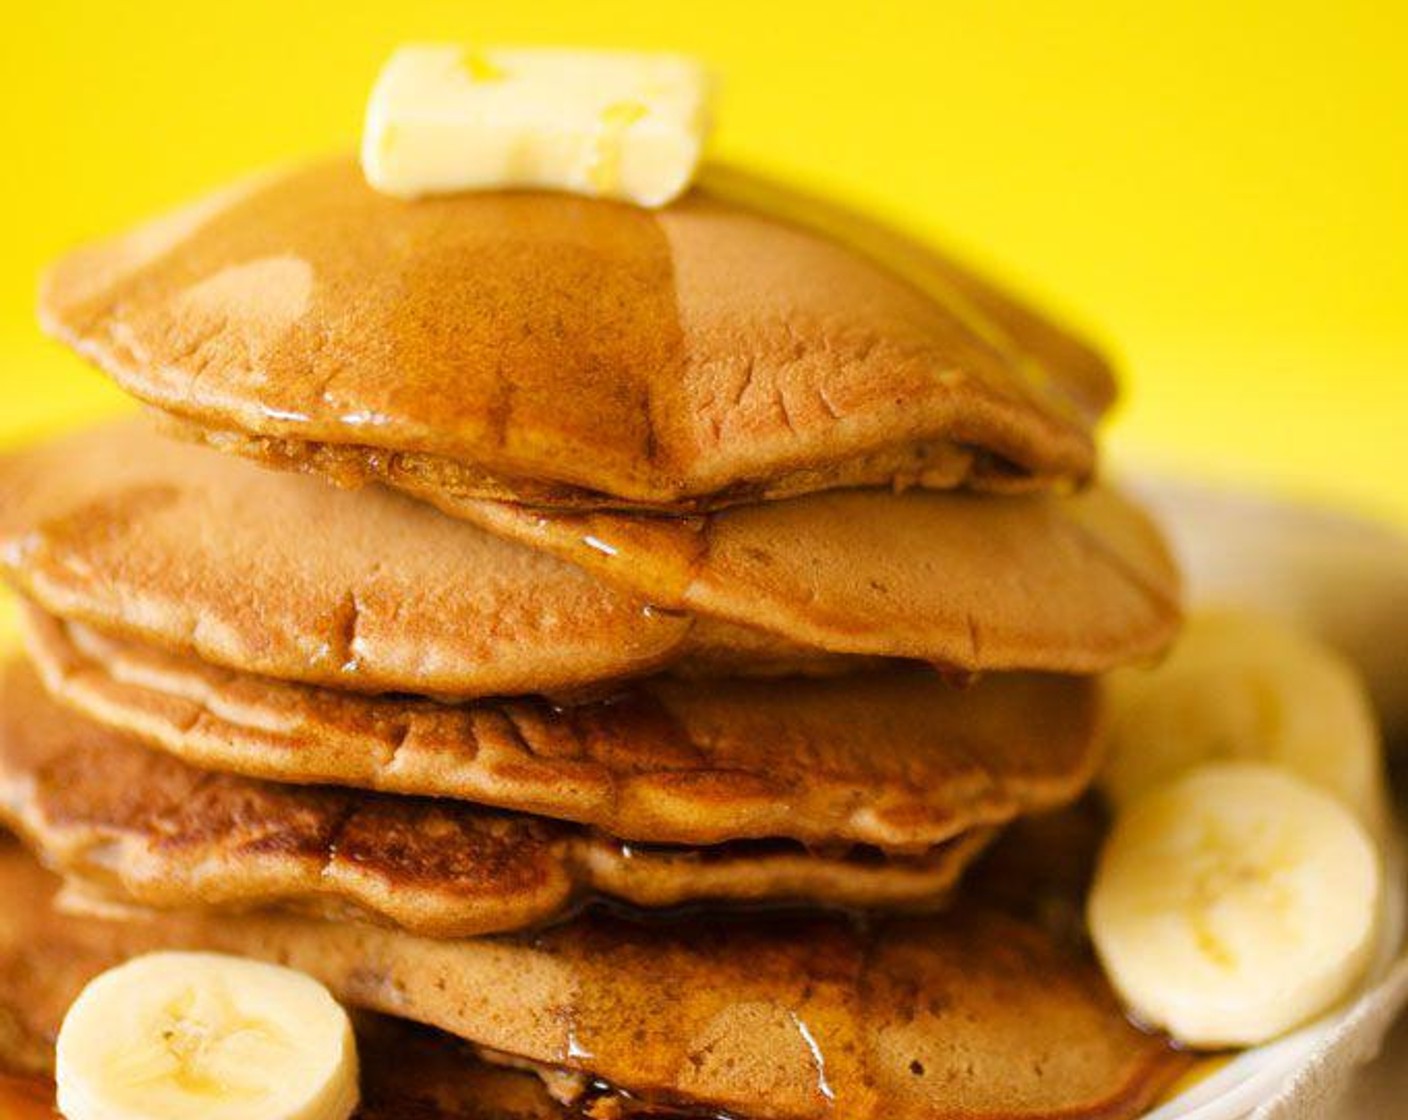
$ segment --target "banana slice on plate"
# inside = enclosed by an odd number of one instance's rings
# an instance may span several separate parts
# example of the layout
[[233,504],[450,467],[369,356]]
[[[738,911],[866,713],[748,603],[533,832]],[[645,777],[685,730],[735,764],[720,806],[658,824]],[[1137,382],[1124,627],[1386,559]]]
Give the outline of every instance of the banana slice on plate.
[[57,1045],[58,1110],[71,1120],[347,1120],[359,1101],[355,1041],[347,1014],[322,985],[306,975],[276,966],[215,954],[163,952],[137,958],[96,978],[81,993],[63,1022]]
[[1339,801],[1292,774],[1262,763],[1209,763],[1142,797],[1120,815],[1103,848],[1088,905],[1089,928],[1106,972],[1135,1015],[1190,1046],[1215,1047],[1258,1045],[1312,1019],[1347,995],[1369,966],[1380,914],[1384,876],[1378,850],[1362,825]]
[[1286,624],[1257,613],[1229,610],[1193,616],[1167,660],[1152,670],[1127,669],[1110,675],[1108,685],[1110,720],[1109,754],[1100,783],[1116,807],[1124,806],[1200,763],[1220,759],[1244,759],[1279,764],[1339,799],[1377,836],[1382,835],[1387,814],[1380,731],[1364,686],[1354,667],[1328,646]]

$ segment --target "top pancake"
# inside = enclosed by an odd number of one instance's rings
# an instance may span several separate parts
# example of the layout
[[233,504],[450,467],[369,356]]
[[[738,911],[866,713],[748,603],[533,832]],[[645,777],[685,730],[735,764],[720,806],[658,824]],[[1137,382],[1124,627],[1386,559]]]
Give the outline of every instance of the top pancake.
[[660,212],[551,193],[474,193],[406,203],[373,192],[352,159],[254,179],[124,236],[75,252],[51,270],[40,297],[43,323],[147,402],[208,427],[329,450],[348,471],[378,474],[388,453],[460,496],[511,498],[542,505],[693,509],[843,486],[1016,487],[1086,480],[1095,468],[1091,426],[1114,394],[1108,368],[1087,346],[953,262],[857,216],[734,173],[716,173],[682,200]]

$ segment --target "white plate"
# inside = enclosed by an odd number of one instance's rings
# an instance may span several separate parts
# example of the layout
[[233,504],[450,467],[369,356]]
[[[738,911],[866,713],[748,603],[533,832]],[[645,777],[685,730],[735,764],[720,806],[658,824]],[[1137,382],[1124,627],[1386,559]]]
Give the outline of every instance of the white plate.
[[[1167,530],[1187,576],[1190,598],[1196,603],[1239,604],[1280,614],[1320,635],[1356,662],[1365,675],[1386,725],[1408,735],[1408,583],[1408,541],[1396,530],[1334,511],[1178,481],[1142,479],[1132,487],[1149,505]],[[1352,1011],[1352,1001],[1330,1015],[1276,1042],[1243,1052],[1174,1099],[1146,1114],[1145,1120],[1241,1120],[1275,1096]],[[1401,837],[1387,857],[1388,889],[1379,949],[1364,990],[1384,978],[1405,949],[1405,912],[1408,908],[1408,860]]]
[[[1241,1120],[1276,1094],[1335,1029],[1352,1008],[1353,999],[1337,1010],[1305,1028],[1267,1045],[1241,1052],[1230,1062],[1167,1103],[1146,1114],[1144,1120]],[[1388,888],[1378,949],[1363,989],[1367,990],[1384,978],[1405,949],[1405,918],[1408,913],[1408,864],[1404,855],[1404,842],[1400,837],[1393,846],[1386,863]]]

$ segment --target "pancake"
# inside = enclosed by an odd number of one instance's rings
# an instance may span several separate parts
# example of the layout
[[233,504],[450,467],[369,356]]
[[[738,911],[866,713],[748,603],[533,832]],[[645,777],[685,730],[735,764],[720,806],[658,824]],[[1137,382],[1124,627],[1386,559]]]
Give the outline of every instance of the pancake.
[[[119,929],[55,913],[48,904],[53,885],[38,873],[21,873],[18,867],[5,879],[8,885],[31,893],[8,893],[0,947],[0,1116],[8,1120],[55,1120],[53,1074],[54,1045],[64,1012],[88,981],[123,960]],[[465,1044],[441,1033],[373,1015],[354,1016],[363,1099],[355,1120],[568,1120],[569,1112],[550,1097],[537,1076],[483,1063]],[[17,861],[14,847],[5,841],[0,860]]]
[[692,903],[809,902],[860,908],[935,905],[989,838],[989,829],[971,831],[912,859],[816,854],[794,844],[662,849],[629,845],[580,827],[458,803],[276,784],[199,770],[65,710],[47,697],[29,667],[14,661],[0,669],[0,817],[42,854],[46,865],[95,884],[114,897],[160,908],[283,906],[333,919],[351,917],[392,924],[430,937],[457,937],[529,927],[559,918],[594,896],[610,897],[645,907],[671,907]]
[[539,693],[566,695],[697,659],[696,669],[736,673],[830,671],[853,664],[745,629],[654,609],[641,599],[612,590],[579,569],[379,489],[348,493],[159,438],[135,419],[76,435],[0,460],[0,564],[11,579],[51,610],[240,670],[345,689],[458,695]]
[[[843,1116],[857,1120],[928,1120],[936,1116],[1120,1120],[1137,1116],[1187,1063],[1165,1041],[1132,1027],[1093,965],[1056,947],[1039,929],[973,904],[933,918],[882,921],[863,928],[837,916],[799,915],[743,923],[702,915],[686,923],[644,924],[596,913],[532,936],[435,942],[394,931],[276,914],[224,915],[88,911],[87,921],[64,923],[63,934],[80,946],[98,943],[123,956],[165,947],[225,951],[283,963],[317,975],[345,1003],[438,1027],[500,1057],[582,1074],[581,1090],[622,1094],[614,1103],[628,1113],[667,1105],[767,1120]],[[0,856],[0,889],[8,899],[43,897],[47,879],[26,859]],[[24,939],[25,910],[0,910],[0,941]]]
[[[635,516],[609,511],[566,513],[454,494],[429,476],[391,473],[383,481],[460,519],[583,566],[601,579],[658,606],[764,629],[784,640],[840,653],[923,659],[961,670],[1028,668],[1077,673],[1098,672],[1156,655],[1170,643],[1179,621],[1179,575],[1160,533],[1140,510],[1112,489],[1100,487],[1072,496],[1039,495],[1000,501],[961,492],[841,490],[686,517]],[[299,469],[346,483],[345,473],[325,456],[296,461],[229,436],[181,424],[172,434],[284,469]],[[994,581],[996,572],[1021,573],[1011,582]]]
[[661,212],[553,193],[472,193],[406,203],[373,192],[353,159],[346,158],[255,179],[121,237],[75,252],[49,272],[41,293],[41,322],[143,400],[200,424],[329,456],[362,476],[393,470],[431,476],[452,492],[556,504],[677,510],[856,485],[1043,485],[1087,479],[1095,468],[1091,424],[1113,397],[1112,375],[1091,349],[966,270],[864,219],[735,173],[725,173]]
[[920,659],[967,671],[1026,669],[1091,674],[1157,655],[1173,640],[1180,620],[1178,571],[1157,529],[1142,512],[1112,489],[1097,487],[1073,496],[987,497],[964,493],[839,491],[732,509],[689,520],[602,513],[550,515],[499,501],[439,502],[445,512],[581,565],[605,581],[666,608],[763,628],[783,639],[836,652]]
[[[51,611],[240,670],[331,687],[469,697],[533,692],[563,696],[663,669],[733,675],[824,674],[855,668],[877,654],[917,658],[970,668],[1089,670],[1127,662],[1162,647],[1176,626],[1176,577],[1157,536],[1137,513],[1112,495],[996,500],[921,493],[898,497],[851,491],[741,509],[721,515],[701,554],[701,535],[679,521],[617,521],[603,529],[629,528],[599,570],[640,586],[618,591],[580,568],[499,536],[508,531],[596,566],[602,541],[590,534],[584,551],[563,540],[570,529],[496,503],[493,534],[372,486],[352,494],[154,437],[141,423],[128,422],[59,441],[0,462],[0,561],[13,582]],[[752,618],[764,628],[660,606],[651,596]]]
[[359,696],[243,675],[56,620],[32,609],[26,612],[26,642],[51,692],[90,716],[200,766],[284,782],[329,783],[472,801],[586,824],[635,842],[701,845],[744,839],[791,839],[818,848],[866,844],[897,854],[918,854],[961,833],[1072,800],[1088,785],[1100,756],[1097,687],[1088,679],[1014,674],[994,675],[958,691],[922,668],[904,667],[824,681],[703,682],[650,678],[606,702],[563,708],[521,699],[450,707],[412,698]]

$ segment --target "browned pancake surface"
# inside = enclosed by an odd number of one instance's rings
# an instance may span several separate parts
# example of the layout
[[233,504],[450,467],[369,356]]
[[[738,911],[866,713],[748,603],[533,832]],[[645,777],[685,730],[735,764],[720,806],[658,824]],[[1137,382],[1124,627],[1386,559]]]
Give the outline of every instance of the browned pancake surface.
[[156,437],[141,421],[126,421],[59,440],[0,461],[0,561],[9,577],[51,610],[236,668],[346,689],[464,695],[572,692],[684,662],[736,672],[835,668],[833,660],[760,633],[650,608],[643,599],[611,589],[575,566],[437,513],[429,507],[375,488],[351,494]]
[[857,907],[934,905],[988,838],[984,830],[964,835],[917,858],[896,860],[820,855],[789,844],[690,849],[632,847],[574,826],[457,803],[285,785],[202,771],[61,708],[46,696],[28,667],[14,662],[0,669],[0,815],[42,852],[47,864],[95,884],[111,895],[158,907],[282,905],[327,916],[370,918],[432,936],[455,937],[533,926],[561,916],[589,897],[603,894],[649,908],[690,903],[808,901]]
[[406,453],[410,469],[436,474],[458,491],[552,503],[677,507],[849,485],[1045,482],[1086,478],[1095,464],[1089,426],[1114,393],[1108,369],[1089,348],[965,270],[854,215],[732,173],[659,212],[558,194],[481,192],[408,203],[376,194],[350,158],[250,181],[125,236],[79,251],[51,270],[40,301],[45,326],[95,360],[132,393],[175,414],[247,435],[355,448],[375,474],[377,452]]
[[651,677],[605,702],[563,708],[521,699],[450,707],[416,699],[358,696],[235,673],[66,623],[30,609],[25,630],[31,653],[52,693],[103,723],[128,731],[198,765],[287,782],[323,782],[466,800],[581,822],[634,841],[700,845],[740,839],[790,838],[815,846],[869,844],[894,852],[918,852],[966,831],[1071,800],[1086,787],[1100,758],[1096,685],[1087,679],[1013,674],[988,677],[961,691],[923,669],[905,667],[820,681],[688,681]]
[[697,524],[675,519],[545,518],[503,503],[471,503],[457,511],[492,526],[491,533],[375,487],[350,493],[157,438],[139,423],[129,421],[10,457],[0,467],[0,558],[13,581],[50,610],[234,668],[344,689],[472,696],[517,693],[573,693],[656,670],[757,675],[836,673],[879,655],[924,659],[971,669],[1032,668],[1087,672],[1150,655],[1170,640],[1177,623],[1177,577],[1157,534],[1136,511],[1105,490],[1070,498],[981,499],[965,495],[839,492],[730,510]]
[[[273,960],[313,973],[349,1004],[433,1025],[502,1055],[584,1073],[628,1093],[627,1110],[664,1102],[768,1120],[841,1116],[858,1120],[929,1120],[936,1116],[1014,1120],[1137,1117],[1186,1062],[1163,1041],[1132,1028],[1093,965],[1059,950],[1037,928],[967,904],[933,919],[881,922],[864,931],[840,918],[798,916],[765,922],[704,918],[660,926],[591,915],[533,937],[430,941],[387,930],[275,915],[127,914],[121,924],[96,918],[65,924],[62,933],[81,946],[101,944],[118,957],[158,948],[209,949]],[[7,898],[41,898],[48,894],[42,874],[24,859],[0,856],[0,888]],[[24,913],[0,912],[0,943],[25,925]]]
[[916,658],[971,671],[1029,669],[1089,674],[1154,656],[1172,641],[1180,619],[1178,571],[1159,532],[1142,512],[1112,489],[1098,487],[1073,496],[984,497],[966,493],[839,491],[732,509],[687,520],[604,513],[545,515],[509,502],[446,501],[434,493],[421,494],[450,513],[577,563],[605,580],[658,605],[757,626],[788,640],[837,652]]

